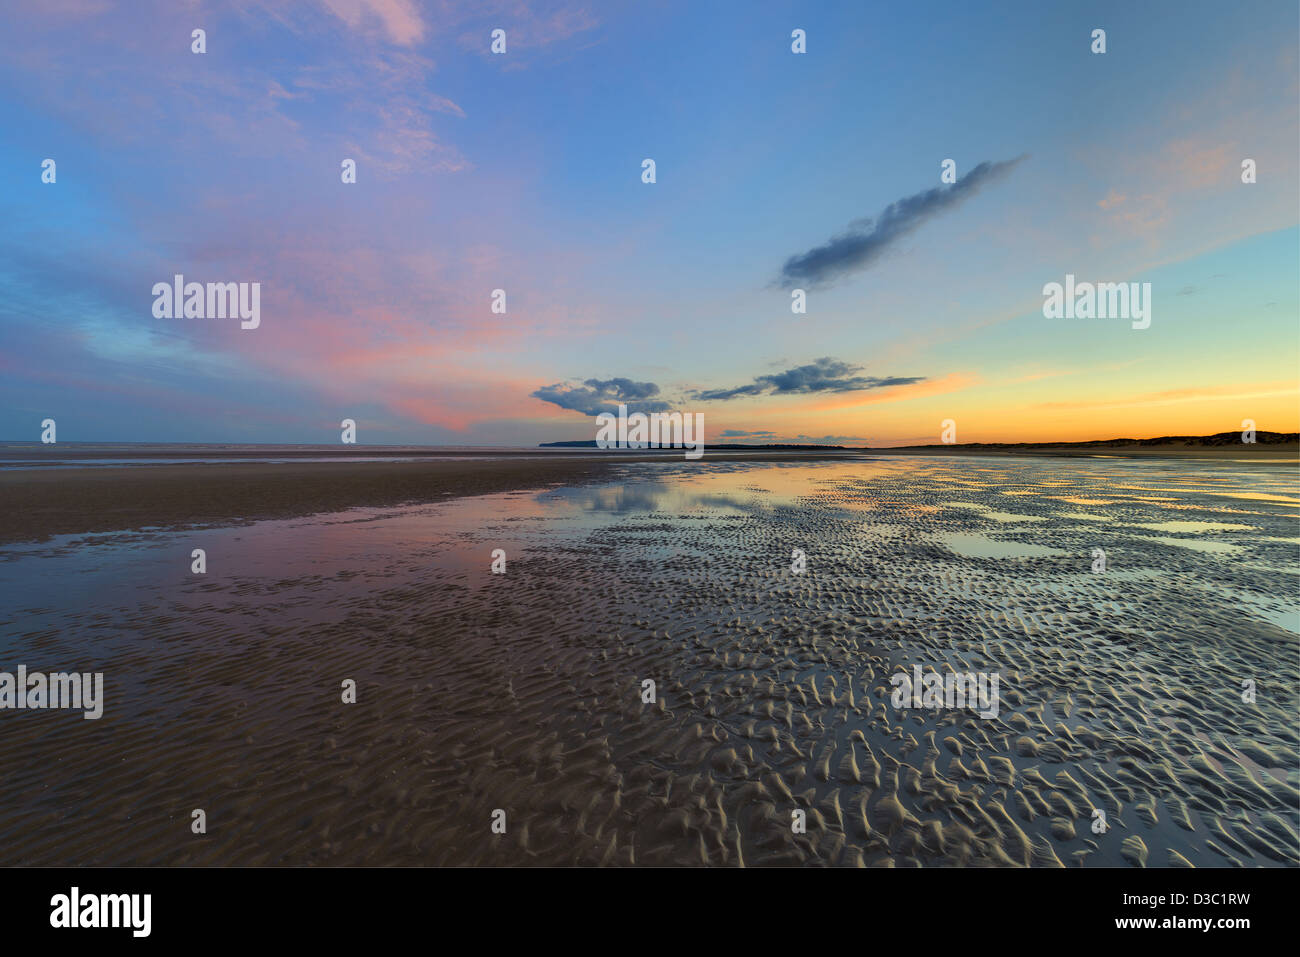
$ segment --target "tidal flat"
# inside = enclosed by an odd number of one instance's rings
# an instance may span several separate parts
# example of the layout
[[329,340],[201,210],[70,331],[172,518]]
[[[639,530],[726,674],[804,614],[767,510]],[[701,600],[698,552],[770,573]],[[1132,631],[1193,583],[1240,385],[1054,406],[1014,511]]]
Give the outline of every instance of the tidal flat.
[[[728,462],[638,461],[581,477],[516,477],[516,489],[415,504],[345,508],[286,518],[105,531],[102,509],[81,530],[0,546],[0,668],[104,673],[103,717],[88,722],[77,712],[0,710],[0,865],[143,865],[1294,866],[1300,863],[1300,483],[1294,465],[1165,459],[864,457],[850,461]],[[916,668],[1000,675],[997,717],[968,708],[896,708],[889,678]],[[204,549],[206,572],[192,572],[192,549]],[[193,810],[203,809],[207,833],[193,833]],[[356,681],[356,703],[344,703],[342,684]]]

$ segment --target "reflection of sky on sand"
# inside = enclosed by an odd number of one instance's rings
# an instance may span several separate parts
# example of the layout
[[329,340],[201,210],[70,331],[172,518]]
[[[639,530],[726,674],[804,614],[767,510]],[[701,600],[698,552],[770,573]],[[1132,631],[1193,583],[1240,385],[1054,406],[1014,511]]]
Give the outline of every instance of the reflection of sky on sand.
[[1254,526],[1230,523],[1203,521],[1184,521],[1173,520],[1164,522],[1146,523],[1132,523],[1132,527],[1148,529],[1154,531],[1187,532],[1199,532],[1245,530],[1252,530]]
[[[1220,798],[1256,815],[1233,826],[1273,846],[1287,842],[1257,825],[1263,809],[1295,820],[1286,775],[1294,763],[1294,719],[1279,703],[1295,682],[1294,645],[1300,629],[1298,523],[1286,505],[1264,500],[1250,505],[1204,491],[1295,496],[1295,476],[1267,469],[1190,468],[1185,476],[1161,472],[1162,502],[1098,494],[1131,477],[1127,461],[995,461],[980,486],[959,483],[970,461],[907,460],[785,465],[716,463],[620,468],[617,480],[220,528],[73,537],[0,551],[0,655],[34,664],[70,661],[114,676],[114,719],[139,726],[138,745],[93,751],[102,767],[74,785],[113,794],[99,772],[124,768],[130,781],[150,780],[154,765],[221,768],[265,760],[250,777],[250,805],[283,794],[295,820],[309,812],[333,828],[410,813],[441,835],[463,806],[433,826],[426,816],[458,797],[555,789],[577,806],[620,769],[652,768],[662,779],[617,794],[642,849],[681,835],[665,794],[693,808],[699,795],[682,780],[714,781],[723,813],[753,840],[738,782],[749,779],[752,795],[808,794],[810,806],[857,806],[876,823],[896,816],[879,787],[855,788],[883,765],[899,769],[897,800],[905,812],[935,823],[973,820],[958,794],[1007,789],[1001,802],[1036,849],[1031,858],[1122,867],[1125,837],[1140,833],[1159,867],[1175,852],[1199,866],[1220,861],[1207,847]],[[881,714],[886,670],[916,664],[1003,672],[1000,724],[936,713]],[[355,734],[356,754],[379,754],[363,790],[304,808],[332,767],[359,781],[353,756],[333,765],[336,742],[318,748],[318,704],[300,689],[322,686],[331,698],[342,673],[396,693],[366,697],[337,736],[339,752]],[[1060,772],[1080,783],[1062,814],[1078,837],[1054,836],[1055,821],[1017,810],[1062,801]],[[659,730],[649,739],[635,679],[664,674]],[[1091,840],[1087,808],[1123,799],[1125,829]],[[1239,672],[1260,677],[1260,711],[1236,709],[1232,681]],[[1185,831],[1168,802],[1147,822],[1139,808],[1191,795],[1204,799]],[[514,819],[540,828],[552,811],[527,802]],[[206,727],[224,731],[237,719],[224,753],[203,742]],[[441,790],[408,807],[404,794],[432,779]],[[1008,828],[997,846],[1020,860],[1024,840]],[[190,549],[207,549],[208,575],[190,574]],[[908,778],[934,749],[934,782]],[[807,574],[795,577],[789,564],[792,547],[807,551]],[[1076,505],[1040,492],[1049,475],[1055,492],[1100,504]],[[887,846],[899,857],[918,835],[909,829]],[[507,554],[507,575],[490,574],[495,548]],[[278,791],[262,783],[303,762]],[[1106,572],[1091,572],[1095,547],[1106,551]]]
[[[867,461],[850,464],[753,466],[737,465],[706,471],[673,472],[663,477],[651,476],[613,485],[551,489],[538,495],[537,502],[547,506],[567,506],[589,512],[625,515],[639,512],[673,514],[714,510],[739,514],[753,514],[798,506],[802,498],[824,492],[827,485],[843,479],[858,481],[888,474],[889,467]],[[761,479],[761,486],[753,483]]]
[[949,508],[973,510],[979,512],[981,517],[1004,523],[1016,523],[1045,521],[1046,517],[999,511],[993,509],[987,505],[979,503],[957,502],[946,502],[942,505]]
[[1066,553],[1056,549],[1039,544],[994,539],[977,533],[963,532],[953,532],[943,536],[943,543],[958,555],[977,558],[1030,558],[1044,556],[1058,556]]
[[1166,537],[1155,537],[1150,540],[1160,543],[1182,548],[1186,548],[1207,553],[1226,554],[1239,554],[1242,550],[1242,546],[1236,544],[1224,542],[1188,539],[1181,539]]
[[[1194,462],[1173,466],[1128,460],[998,460],[995,468],[973,467],[971,460],[908,458],[780,465],[705,461],[696,467],[651,463],[629,467],[618,482],[515,492],[398,508],[364,509],[238,527],[73,536],[0,550],[6,583],[21,600],[0,606],[0,627],[14,623],[16,604],[30,612],[79,606],[86,615],[101,601],[180,590],[200,598],[210,582],[238,580],[243,588],[275,591],[274,610],[289,615],[323,593],[363,596],[377,585],[435,574],[446,584],[483,588],[493,548],[505,548],[510,563],[528,559],[544,575],[546,556],[558,548],[582,548],[599,530],[616,525],[632,536],[650,561],[681,554],[681,544],[667,546],[665,530],[685,520],[708,522],[717,548],[737,547],[758,527],[788,529],[788,538],[817,545],[810,516],[833,515],[859,521],[863,540],[923,538],[949,550],[955,561],[1015,559],[1025,575],[1033,575],[1034,561],[1074,563],[1087,572],[1092,547],[1103,546],[1114,569],[1143,562],[1156,567],[1176,553],[1198,561],[1231,558],[1235,566],[1276,575],[1300,569],[1299,522],[1286,506],[1300,500],[1290,467]],[[1018,513],[999,510],[1005,491],[1048,489],[1070,495],[1027,494],[1017,499]],[[189,574],[190,550],[207,550],[208,580]],[[1116,489],[1163,493],[1164,502],[1117,497]],[[1131,483],[1133,471],[1160,476],[1159,489]],[[1259,503],[1251,512],[1230,505],[1231,498]],[[977,487],[968,481],[976,473],[993,479]]]

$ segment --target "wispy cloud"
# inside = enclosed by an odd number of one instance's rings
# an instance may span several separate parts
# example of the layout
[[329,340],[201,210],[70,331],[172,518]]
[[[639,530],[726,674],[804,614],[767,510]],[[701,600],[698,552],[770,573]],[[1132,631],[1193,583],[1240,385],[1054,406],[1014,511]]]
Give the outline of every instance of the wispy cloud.
[[377,24],[388,40],[398,45],[409,46],[419,42],[424,38],[426,28],[419,11],[412,0],[322,0],[325,7],[354,30],[371,31]]
[[982,162],[953,184],[933,188],[896,201],[888,206],[877,219],[866,218],[853,221],[844,233],[805,253],[790,257],[783,266],[779,284],[786,288],[823,286],[845,276],[868,269],[892,246],[938,214],[955,208],[987,186],[1000,180],[1027,157],[1023,156],[1000,162]]
[[486,57],[490,56],[488,27],[505,29],[511,57],[502,59],[503,69],[521,69],[527,65],[527,58],[521,60],[516,54],[522,51],[529,53],[565,46],[573,46],[573,38],[596,28],[601,21],[585,3],[574,3],[567,0],[479,0],[472,7],[474,28],[464,30],[459,37],[459,45],[464,49]]

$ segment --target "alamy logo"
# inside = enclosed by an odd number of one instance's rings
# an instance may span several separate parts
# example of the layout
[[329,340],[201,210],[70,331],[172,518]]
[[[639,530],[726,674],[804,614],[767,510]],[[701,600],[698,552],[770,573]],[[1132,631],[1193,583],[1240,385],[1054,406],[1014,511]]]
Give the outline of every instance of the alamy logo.
[[84,710],[84,719],[97,721],[103,714],[103,673],[54,673],[28,672],[26,666],[19,665],[15,674],[0,671],[0,710],[10,709],[23,710],[66,709]]
[[260,282],[243,282],[211,283],[185,282],[182,274],[176,274],[172,283],[159,282],[153,285],[151,292],[154,297],[153,314],[154,318],[239,318],[241,329],[256,329],[260,324]]
[[73,886],[68,894],[56,894],[51,899],[50,926],[56,928],[130,928],[136,938],[148,937],[151,932],[151,894],[81,894],[78,887]]
[[911,677],[905,671],[892,674],[890,682],[894,687],[891,698],[895,708],[957,709],[978,707],[981,718],[996,718],[1000,712],[999,684],[1001,674],[980,672],[960,674],[952,671],[943,676],[933,670],[923,674],[921,665],[915,665]]
[[612,413],[601,413],[596,416],[599,427],[596,438],[597,447],[603,449],[685,448],[687,459],[699,459],[704,452],[703,413],[633,413],[629,416],[626,404],[619,404],[617,417]]
[[1065,283],[1050,282],[1043,287],[1044,302],[1043,315],[1047,318],[1108,318],[1131,319],[1132,329],[1147,329],[1151,322],[1151,283],[1076,283],[1074,274],[1066,274]]

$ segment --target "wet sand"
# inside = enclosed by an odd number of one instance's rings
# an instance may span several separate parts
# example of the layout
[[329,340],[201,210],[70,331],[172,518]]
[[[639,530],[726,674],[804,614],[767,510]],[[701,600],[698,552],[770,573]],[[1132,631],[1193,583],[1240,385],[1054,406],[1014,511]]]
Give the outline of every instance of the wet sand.
[[[536,865],[1271,866],[1299,864],[1300,482],[1290,469],[1212,463],[907,459],[821,463],[649,462],[559,485],[430,504],[359,509],[231,527],[70,535],[1,549],[0,666],[104,671],[108,701],[101,721],[54,711],[0,713],[0,864]],[[1001,713],[895,709],[888,677],[916,666],[1001,674]],[[190,548],[207,549],[207,575],[190,574]],[[340,702],[342,679],[358,681],[358,703]],[[206,810],[208,834],[190,833],[192,809]],[[506,574],[489,572],[493,548],[508,554]],[[506,834],[491,833],[494,810],[506,812]],[[791,572],[794,548],[807,555],[806,573]],[[656,681],[657,701],[643,704],[643,680]],[[791,831],[792,811],[805,812],[807,833]],[[1241,701],[1242,680],[1255,681],[1255,703]],[[1107,570],[1093,572],[1095,547],[1106,550]]]
[[[363,447],[351,454],[380,459],[366,462],[239,462],[83,467],[0,469],[0,544],[43,540],[52,535],[146,528],[178,528],[303,516],[355,507],[389,506],[529,488],[617,480],[644,464],[682,464],[682,452],[593,453],[589,451],[500,451],[487,458],[472,450],[412,450]],[[708,453],[712,463],[783,463],[856,460],[875,461],[892,456],[1025,457],[1030,447],[981,452],[970,447],[936,447],[855,452],[728,451]],[[1112,455],[1063,447],[1040,452],[1043,457],[1089,458],[1133,455],[1150,459],[1259,460],[1259,465],[1295,460],[1300,451],[1294,444],[1189,449],[1160,447]],[[193,456],[265,457],[266,450],[204,449],[191,452]],[[325,447],[311,450],[275,450],[276,457],[320,456]],[[16,447],[6,454],[12,459],[40,456],[41,448]],[[79,452],[58,452],[69,460],[104,454],[88,448]],[[129,458],[132,453],[114,446],[112,456]],[[159,454],[156,449],[137,453],[143,456]]]
[[[453,453],[439,452],[442,461],[312,462],[139,465],[116,467],[0,470],[0,543],[40,540],[52,535],[150,527],[169,528],[302,516],[354,507],[383,506],[554,485],[575,485],[594,480],[616,478],[638,463],[682,462],[683,453],[580,454],[546,453],[457,459]],[[845,453],[755,453],[726,453],[726,461],[816,461],[845,458]]]

